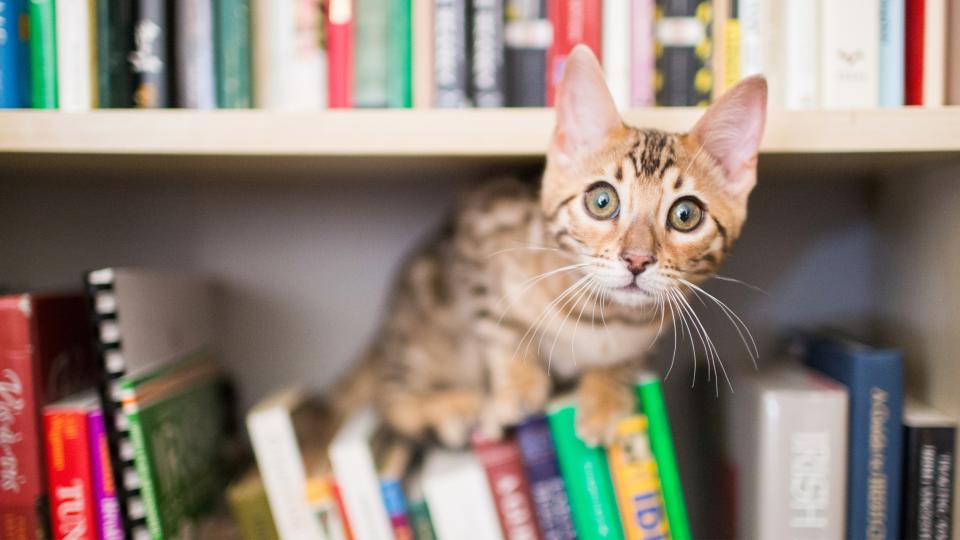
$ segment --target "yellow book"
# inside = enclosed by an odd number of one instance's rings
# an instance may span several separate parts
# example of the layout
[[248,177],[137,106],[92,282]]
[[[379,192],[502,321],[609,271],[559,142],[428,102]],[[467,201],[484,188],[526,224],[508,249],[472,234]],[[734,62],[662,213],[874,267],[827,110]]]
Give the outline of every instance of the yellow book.
[[657,466],[650,448],[648,432],[647,418],[643,415],[635,415],[621,421],[618,426],[616,440],[608,449],[609,466],[614,485],[626,538],[630,540],[665,540],[670,538],[669,528],[664,510]]

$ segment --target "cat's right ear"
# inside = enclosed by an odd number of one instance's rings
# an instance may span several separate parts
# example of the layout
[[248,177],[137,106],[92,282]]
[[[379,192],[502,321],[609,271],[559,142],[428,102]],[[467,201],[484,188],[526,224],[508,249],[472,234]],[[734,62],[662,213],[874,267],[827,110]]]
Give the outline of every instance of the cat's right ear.
[[622,129],[624,125],[605,81],[601,67],[591,50],[585,45],[576,45],[566,58],[561,79],[557,87],[555,100],[556,124],[549,151],[550,157],[563,167],[572,163],[578,158],[593,152],[602,147],[607,137],[615,131]]

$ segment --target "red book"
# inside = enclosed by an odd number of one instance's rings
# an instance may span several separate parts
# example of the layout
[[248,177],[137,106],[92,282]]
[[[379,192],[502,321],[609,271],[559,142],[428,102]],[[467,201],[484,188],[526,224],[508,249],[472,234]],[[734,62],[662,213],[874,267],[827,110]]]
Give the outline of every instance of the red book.
[[328,58],[328,108],[352,108],[353,82],[353,58],[354,54],[352,0],[330,0],[327,2],[328,14],[326,19]]
[[601,37],[602,21],[602,2],[598,0],[548,0],[548,16],[553,28],[553,41],[547,55],[546,89],[547,87],[546,104],[553,107],[556,87],[559,82],[564,62],[568,53],[575,45],[583,43],[589,46],[602,63]]
[[93,495],[94,474],[87,415],[99,409],[99,402],[96,394],[91,391],[45,406],[43,415],[46,440],[47,462],[52,534],[52,540],[97,540],[96,504]]
[[537,540],[541,538],[537,523],[533,502],[524,469],[520,447],[514,438],[495,441],[474,437],[473,448],[486,473],[505,540]]
[[922,105],[924,90],[923,86],[924,76],[924,56],[925,0],[906,0],[905,9],[906,26],[905,31],[905,104],[910,105]]
[[89,330],[86,304],[82,295],[49,295],[0,295],[0,436],[0,538],[7,540],[34,540],[45,537],[39,533],[46,530],[49,520],[45,511],[47,486],[41,425],[41,412],[44,405],[75,391],[92,385],[96,376],[95,359],[89,344]]

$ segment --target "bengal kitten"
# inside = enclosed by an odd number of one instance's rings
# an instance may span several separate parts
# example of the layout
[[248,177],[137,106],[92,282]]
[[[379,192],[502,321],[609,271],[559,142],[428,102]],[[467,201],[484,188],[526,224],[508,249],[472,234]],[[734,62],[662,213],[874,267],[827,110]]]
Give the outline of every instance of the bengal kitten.
[[755,184],[758,149],[765,121],[767,86],[762,77],[744,79],[709,108],[688,135],[628,127],[619,116],[594,55],[582,45],[570,53],[557,91],[555,127],[539,192],[519,182],[499,180],[466,194],[448,233],[413,258],[405,270],[386,319],[364,363],[337,390],[335,402],[344,413],[371,401],[391,428],[413,438],[433,433],[447,446],[463,446],[476,426],[491,434],[543,409],[551,394],[552,383],[578,380],[578,434],[590,446],[610,442],[617,421],[635,409],[631,383],[664,326],[691,308],[686,296],[713,273],[729,252],[746,219],[748,196]]

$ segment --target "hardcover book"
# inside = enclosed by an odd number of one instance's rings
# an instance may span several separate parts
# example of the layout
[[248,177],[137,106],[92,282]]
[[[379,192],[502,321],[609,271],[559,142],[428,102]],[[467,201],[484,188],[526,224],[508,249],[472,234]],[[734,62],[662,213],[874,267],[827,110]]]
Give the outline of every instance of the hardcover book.
[[785,53],[782,57],[783,75],[780,88],[774,90],[784,93],[784,106],[789,109],[812,109],[819,106],[819,74],[817,48],[810,46],[811,39],[818,35],[819,3],[805,0],[788,0],[782,5],[781,22],[784,30],[783,37],[780,41],[783,45]]
[[389,27],[398,23],[390,19],[390,5],[393,0],[356,0],[356,10],[354,18],[355,44],[353,97],[354,106],[364,108],[383,108],[387,106],[388,100],[389,45],[388,40]]
[[30,55],[30,65],[32,96],[32,107],[39,109],[56,109],[58,105],[56,29],[56,12],[54,0],[31,0],[29,8],[30,39],[29,43]]
[[168,49],[170,41],[169,10],[166,0],[135,0],[135,18],[133,26],[133,46],[127,58],[134,76],[134,83],[132,100],[137,108],[162,108],[171,106],[171,94],[170,81],[172,74]]
[[175,85],[177,97],[176,102],[178,107],[196,109],[212,109],[216,107],[216,92],[215,88],[213,0],[176,0],[174,12],[175,18],[175,63],[177,81]]
[[582,43],[590,47],[602,65],[603,61],[602,40],[602,2],[583,0],[548,0],[547,11],[553,30],[553,38],[547,57],[546,90],[546,106],[553,106],[556,88],[563,71],[563,65],[567,56],[574,46]]
[[504,55],[504,0],[472,0],[471,5],[472,19],[470,25],[472,34],[471,55],[470,59],[472,94],[474,104],[480,108],[503,107],[506,101]]
[[944,105],[944,96],[946,81],[945,76],[947,68],[946,61],[946,43],[947,13],[946,4],[947,0],[924,0],[924,45],[923,52],[924,56],[923,71],[923,105],[929,107],[938,107]]
[[[254,96],[258,108],[285,110],[320,110],[326,106],[328,97],[333,100],[333,94],[327,95],[328,81],[327,53],[324,49],[324,37],[325,22],[320,4],[316,2],[301,2],[297,0],[254,0],[253,4]],[[334,61],[334,37],[328,34],[329,40],[330,62]]]
[[553,30],[546,14],[546,0],[505,0],[506,18],[504,29],[506,105],[512,107],[543,107],[546,102],[546,91],[547,51],[552,42]]
[[390,18],[391,22],[388,26],[388,51],[387,106],[393,108],[410,108],[413,104],[413,74],[412,29],[413,21],[412,6],[413,0],[390,0]]
[[474,453],[435,449],[427,454],[422,477],[423,489],[437,540],[503,540],[492,496],[483,467]]
[[903,492],[900,538],[943,538],[953,538],[953,501],[956,460],[955,449],[956,421],[931,408],[908,400],[904,410],[904,437]]
[[355,61],[354,15],[352,0],[330,0],[327,2],[326,33],[329,59],[328,63],[327,82],[328,104],[329,108],[349,108],[353,106],[354,65]]
[[656,104],[667,106],[706,106],[710,101],[713,89],[711,30],[712,20],[711,4],[709,0],[690,2],[686,0],[657,0],[656,40]]
[[240,478],[230,484],[227,489],[227,499],[231,513],[236,523],[243,540],[279,540],[263,482],[256,467],[252,467]]
[[469,105],[469,83],[467,10],[468,4],[466,0],[436,0],[434,15],[434,106],[441,108],[450,108],[465,107]]
[[46,406],[43,413],[43,423],[45,431],[51,514],[52,539],[59,540],[98,538],[96,511],[97,505],[94,499],[92,487],[94,482],[88,416],[98,408],[98,399],[95,392],[91,390]]
[[214,51],[217,104],[218,108],[252,108],[251,55],[251,14],[249,0],[214,0]]
[[498,516],[505,540],[536,540],[540,538],[530,490],[524,471],[518,442],[512,438],[496,441],[485,439],[481,437],[473,437],[473,448],[486,472],[490,490],[493,495]]
[[651,451],[647,428],[647,418],[641,414],[623,419],[617,427],[616,440],[607,450],[611,473],[620,507],[621,516],[626,538],[630,540],[645,540],[670,537],[662,496],[656,462]]
[[134,75],[131,54],[135,47],[134,37],[135,9],[136,3],[128,0],[98,0],[96,11],[97,17],[96,35],[97,39],[97,60],[98,104],[99,108],[126,108],[134,106]]
[[604,52],[603,69],[609,90],[618,108],[622,110],[628,107],[630,103],[630,89],[631,69],[630,65],[632,20],[631,13],[631,0],[605,0],[603,4],[602,39],[602,48]]
[[879,50],[880,0],[849,0],[842,2],[824,2],[820,4],[820,28],[822,38],[820,56],[822,106],[826,108],[875,108],[879,102]]
[[534,416],[516,426],[516,437],[530,487],[530,491],[541,533],[545,540],[572,540],[576,538],[570,508],[549,425],[545,416]]
[[28,0],[0,0],[0,108],[26,108],[31,106],[31,93],[30,68]]
[[655,19],[655,0],[630,0],[629,58],[630,88],[630,105],[634,107],[652,107],[655,103],[655,39],[654,35]]
[[61,1],[56,3],[57,76],[58,100],[59,109],[69,111],[86,111],[91,109],[97,100],[96,81],[96,56],[93,51],[96,21],[94,0],[73,1]]
[[879,49],[879,106],[884,107],[896,107],[904,105],[905,73],[905,30],[906,26],[905,13],[905,0],[880,0]]

